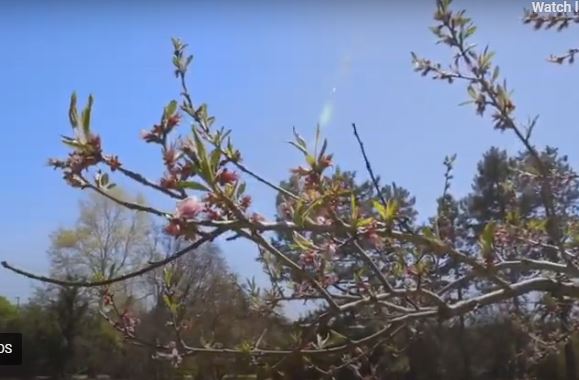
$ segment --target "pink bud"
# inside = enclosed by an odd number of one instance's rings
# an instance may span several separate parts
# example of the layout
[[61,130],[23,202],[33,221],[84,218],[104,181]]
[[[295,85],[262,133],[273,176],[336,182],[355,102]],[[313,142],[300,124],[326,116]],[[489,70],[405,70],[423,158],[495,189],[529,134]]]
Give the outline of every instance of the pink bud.
[[383,249],[385,244],[383,240],[377,233],[373,232],[368,235],[369,241],[373,244],[376,249]]
[[179,223],[172,221],[164,228],[164,232],[169,235],[172,236],[179,236],[181,233],[181,227]]
[[335,244],[333,243],[329,243],[327,246],[327,251],[329,255],[335,255],[337,248]]

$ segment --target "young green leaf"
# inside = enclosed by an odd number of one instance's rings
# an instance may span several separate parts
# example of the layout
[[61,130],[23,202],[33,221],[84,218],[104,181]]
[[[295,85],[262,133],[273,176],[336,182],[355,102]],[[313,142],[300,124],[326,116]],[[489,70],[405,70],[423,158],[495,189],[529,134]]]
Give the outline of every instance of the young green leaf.
[[186,189],[202,191],[209,191],[209,189],[204,185],[198,182],[194,181],[181,181],[178,185],[180,189]]
[[384,218],[386,222],[392,222],[397,215],[399,210],[399,204],[397,200],[395,199],[392,199],[388,200],[385,212],[385,214]]
[[356,198],[354,194],[352,192],[351,197],[351,217],[352,221],[356,221],[358,219],[359,215],[359,211]]
[[307,153],[307,145],[305,140],[299,135],[294,126],[293,131],[293,133],[298,146],[302,147]]
[[307,156],[308,154],[307,150],[303,147],[292,141],[287,142],[299,150],[305,155]]
[[492,222],[487,223],[484,228],[481,235],[479,243],[481,248],[481,254],[486,261],[492,261],[493,256],[494,242],[494,236],[496,228],[496,225],[494,221],[490,221]]
[[293,239],[295,243],[299,248],[303,250],[316,249],[316,247],[311,241],[307,239],[296,231],[294,231],[293,234]]
[[69,113],[69,118],[71,125],[73,129],[78,127],[78,122],[77,103],[77,99],[76,92],[73,92],[71,96],[70,102]]
[[86,138],[87,139],[90,134],[90,128],[91,114],[93,102],[93,98],[92,95],[89,95],[88,102],[87,106],[83,109],[81,116],[82,120],[83,134],[81,135],[81,139],[82,142],[86,142]]
[[244,194],[246,187],[246,183],[241,181],[238,181],[236,196],[239,198],[240,196]]
[[168,117],[174,114],[177,110],[178,105],[177,101],[173,100],[172,100],[165,109],[165,117]]
[[378,200],[374,200],[373,202],[373,206],[376,210],[382,219],[385,219],[386,217],[386,209],[382,203]]
[[193,129],[193,134],[196,146],[197,153],[200,164],[200,170],[201,168],[200,175],[208,182],[213,183],[215,174],[213,171],[209,161],[205,147],[196,129]]

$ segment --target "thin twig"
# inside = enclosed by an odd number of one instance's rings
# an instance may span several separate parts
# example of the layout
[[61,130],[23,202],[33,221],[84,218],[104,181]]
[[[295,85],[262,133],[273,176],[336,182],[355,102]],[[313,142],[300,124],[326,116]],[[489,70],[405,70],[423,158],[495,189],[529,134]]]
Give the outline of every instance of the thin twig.
[[380,189],[379,183],[373,171],[372,167],[368,158],[365,150],[364,145],[358,133],[357,127],[355,123],[352,123],[353,132],[356,139],[359,145],[361,153],[362,153],[366,168],[370,176],[378,196],[381,202],[386,209],[387,203]]
[[169,190],[149,180],[140,174],[128,169],[122,166],[115,169],[120,172],[127,177],[132,179],[137,182],[142,184],[145,186],[150,187],[167,195],[173,198],[178,199],[183,199],[184,197]]

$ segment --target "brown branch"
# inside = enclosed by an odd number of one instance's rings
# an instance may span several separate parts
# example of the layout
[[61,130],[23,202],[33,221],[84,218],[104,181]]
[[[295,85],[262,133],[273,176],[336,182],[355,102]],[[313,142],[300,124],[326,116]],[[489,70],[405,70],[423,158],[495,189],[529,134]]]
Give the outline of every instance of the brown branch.
[[240,234],[255,242],[259,246],[267,250],[282,261],[287,266],[296,272],[299,276],[307,279],[320,293],[327,302],[332,310],[336,311],[340,311],[340,307],[332,296],[315,278],[305,271],[296,263],[268,242],[261,236],[257,234],[250,234],[244,231],[239,231]]
[[135,271],[113,278],[97,281],[71,281],[61,280],[49,277],[34,274],[12,266],[5,261],[1,261],[1,265],[5,268],[13,272],[31,279],[60,286],[75,287],[85,287],[83,288],[104,286],[123,281],[140,276],[165,265],[173,261],[195,249],[207,242],[213,241],[213,240],[224,232],[223,230],[215,230],[186,247],[178,251],[162,260],[152,262],[147,266]]
[[[525,270],[538,270],[551,272],[557,274],[567,274],[573,276],[578,276],[579,274],[575,268],[565,265],[542,260],[536,260],[523,258],[519,260],[504,261],[494,265],[493,268],[496,271],[500,271],[508,269]],[[456,280],[446,286],[437,292],[441,295],[477,277],[478,273],[473,271]]]
[[116,197],[96,186],[91,183],[81,176],[78,177],[82,182],[83,188],[88,188],[94,191],[100,195],[128,209],[135,211],[145,212],[151,214],[162,217],[167,218],[171,216],[170,214],[163,212],[151,207],[138,204],[133,202],[125,201]]
[[233,349],[224,348],[220,349],[214,348],[186,347],[187,351],[183,356],[189,356],[197,354],[217,354],[240,355],[248,355],[253,357],[274,356],[281,356],[286,357],[289,355],[297,353],[308,356],[324,355],[342,352],[357,346],[371,343],[384,336],[392,337],[399,332],[403,323],[402,322],[389,324],[378,331],[361,339],[356,340],[352,340],[346,344],[317,349],[282,350],[255,349],[248,351],[244,351]]
[[353,241],[354,246],[364,261],[371,269],[378,278],[386,291],[392,292],[393,290],[392,286],[374,261],[368,254],[359,244],[357,241]]
[[296,200],[300,199],[299,197],[288,190],[274,184],[256,173],[248,168],[244,165],[238,160],[234,160],[230,157],[222,150],[220,151],[227,156],[226,157],[241,171],[247,174],[263,184],[284,195]]

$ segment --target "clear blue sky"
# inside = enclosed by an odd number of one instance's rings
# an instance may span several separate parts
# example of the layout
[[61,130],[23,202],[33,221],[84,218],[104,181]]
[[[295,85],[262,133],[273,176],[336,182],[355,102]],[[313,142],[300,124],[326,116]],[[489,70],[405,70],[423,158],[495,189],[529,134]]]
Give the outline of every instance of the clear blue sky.
[[[95,94],[94,125],[103,137],[106,151],[120,153],[122,161],[152,177],[160,177],[158,152],[139,141],[139,131],[157,121],[163,105],[178,95],[178,85],[172,73],[170,36],[179,36],[189,43],[195,56],[190,86],[197,102],[207,102],[219,125],[233,129],[234,140],[245,154],[247,164],[276,182],[287,177],[289,168],[301,162],[298,154],[284,142],[290,138],[292,125],[311,138],[317,121],[324,120],[324,132],[342,167],[363,172],[363,165],[351,133],[350,122],[357,122],[374,164],[384,179],[393,180],[411,190],[423,215],[431,214],[442,186],[443,156],[458,153],[454,191],[459,195],[467,193],[475,166],[482,152],[494,144],[511,150],[519,148],[512,136],[493,131],[488,121],[475,116],[471,108],[457,106],[465,97],[464,88],[427,80],[412,72],[409,51],[444,60],[450,55],[444,47],[435,46],[430,27],[434,1],[411,1],[355,2],[305,1],[207,2],[37,1],[4,1],[0,7],[0,108],[1,112],[0,165],[1,183],[0,258],[31,271],[45,273],[48,236],[57,227],[74,223],[79,193],[68,188],[45,164],[47,158],[65,154],[58,137],[69,132],[67,111],[70,93],[75,89],[82,100],[90,93]],[[577,29],[562,33],[533,31],[521,24],[522,7],[529,6],[529,1],[462,1],[480,27],[475,40],[490,44],[515,93],[521,119],[541,113],[536,139],[560,147],[576,165],[579,158],[576,110],[579,103],[579,67],[555,67],[543,58],[572,46]],[[244,276],[259,275],[260,267],[254,263],[255,250],[250,244],[221,245],[234,269]],[[0,270],[0,295],[27,298],[31,288],[30,282],[8,272]],[[256,209],[272,215],[274,195],[262,186],[251,183]]]

